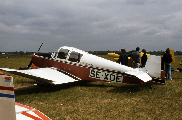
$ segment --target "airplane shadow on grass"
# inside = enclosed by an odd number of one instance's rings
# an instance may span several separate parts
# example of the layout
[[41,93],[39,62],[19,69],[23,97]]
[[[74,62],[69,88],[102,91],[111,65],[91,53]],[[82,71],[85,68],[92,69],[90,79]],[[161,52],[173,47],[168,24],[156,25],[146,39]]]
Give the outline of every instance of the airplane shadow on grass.
[[16,96],[26,94],[38,93],[42,93],[53,92],[61,90],[68,89],[75,86],[82,86],[87,85],[88,82],[86,81],[78,81],[76,82],[68,83],[56,85],[50,85],[52,84],[48,85],[43,85],[35,86],[37,85],[33,86],[27,87],[15,89],[15,92]]
[[109,91],[107,92],[118,93],[125,93],[123,92],[128,93],[135,93],[139,92],[143,90],[148,90],[149,92],[150,88],[149,86],[141,85],[135,84],[137,85],[125,84],[127,85],[123,85],[120,87],[115,87]]
[[16,96],[27,94],[38,93],[42,93],[53,92],[61,90],[68,89],[72,87],[78,86],[83,87],[99,87],[103,88],[106,87],[110,87],[114,88],[108,91],[106,89],[106,92],[118,93],[122,93],[124,92],[128,93],[133,92],[137,92],[141,91],[145,89],[148,89],[149,91],[149,87],[148,86],[140,85],[135,85],[127,84],[120,86],[116,86],[112,84],[105,84],[103,83],[96,84],[95,85],[93,81],[85,81],[81,80],[83,81],[78,81],[76,82],[63,84],[57,85],[53,85],[37,86],[33,86],[27,87],[16,89],[15,88],[15,92]]

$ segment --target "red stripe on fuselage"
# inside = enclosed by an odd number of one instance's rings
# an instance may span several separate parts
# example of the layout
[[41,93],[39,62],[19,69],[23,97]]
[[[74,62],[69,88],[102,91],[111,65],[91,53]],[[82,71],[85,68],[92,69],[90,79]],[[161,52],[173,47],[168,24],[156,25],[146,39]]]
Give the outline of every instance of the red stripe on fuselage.
[[0,90],[7,90],[14,91],[14,87],[8,87],[0,86]]
[[82,79],[83,80],[90,80],[89,78],[90,70],[89,68],[77,66],[78,65],[73,65],[66,63],[56,61],[47,59],[45,59],[44,62],[43,67],[54,67],[69,73]]
[[78,66],[69,64],[67,63],[63,63],[62,61],[60,62],[48,59],[43,58],[33,55],[32,57],[32,61],[36,66],[45,68],[46,67],[54,67],[69,73],[82,79],[83,80],[92,80],[89,77],[90,69],[88,68]]
[[141,84],[143,81],[135,77],[129,76],[124,75],[123,78],[123,82],[121,83],[125,83],[136,84]]
[[33,55],[32,56],[32,61],[34,64],[35,65],[41,68],[43,67],[44,59],[44,58]]

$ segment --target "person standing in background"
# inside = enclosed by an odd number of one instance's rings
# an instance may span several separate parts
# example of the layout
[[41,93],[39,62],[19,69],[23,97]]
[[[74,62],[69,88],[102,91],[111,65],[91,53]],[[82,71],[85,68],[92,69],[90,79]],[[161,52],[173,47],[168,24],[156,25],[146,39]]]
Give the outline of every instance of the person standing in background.
[[136,50],[137,51],[132,52],[131,56],[132,66],[134,68],[139,68],[140,61],[141,55],[139,52],[139,49],[141,48],[137,47]]
[[146,50],[144,49],[141,51],[143,52],[143,56],[141,57],[141,61],[142,65],[141,68],[145,67],[147,59]]
[[165,62],[165,75],[166,79],[172,80],[171,73],[171,69],[172,55],[170,54],[170,50],[171,49],[167,48],[165,54],[163,56],[163,62]]
[[118,63],[120,64],[120,62],[123,66],[124,65],[128,66],[128,55],[126,54],[126,50],[125,49],[121,49],[121,53],[119,57]]

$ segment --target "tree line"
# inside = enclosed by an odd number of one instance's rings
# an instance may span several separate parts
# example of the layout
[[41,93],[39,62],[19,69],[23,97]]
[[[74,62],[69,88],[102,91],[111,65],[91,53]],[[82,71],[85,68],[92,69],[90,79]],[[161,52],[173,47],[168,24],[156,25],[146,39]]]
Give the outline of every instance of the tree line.
[[[31,55],[35,52],[31,52],[25,51],[27,52],[21,51],[16,51],[14,52],[0,52],[0,55]],[[113,53],[120,54],[120,51],[111,51],[107,50],[109,51],[87,51],[90,53],[96,55],[107,55],[109,53]],[[149,51],[146,53],[150,54],[155,55],[162,55],[166,52],[164,51]],[[182,55],[182,51],[175,51],[175,55]],[[129,54],[133,51],[129,51],[129,52],[126,53]]]

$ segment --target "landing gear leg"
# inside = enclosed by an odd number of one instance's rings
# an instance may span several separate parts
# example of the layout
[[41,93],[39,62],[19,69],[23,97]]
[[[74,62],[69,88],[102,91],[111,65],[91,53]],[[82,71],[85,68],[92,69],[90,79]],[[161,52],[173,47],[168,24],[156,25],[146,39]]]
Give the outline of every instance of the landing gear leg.
[[27,67],[28,70],[30,68],[32,64],[32,59]]

